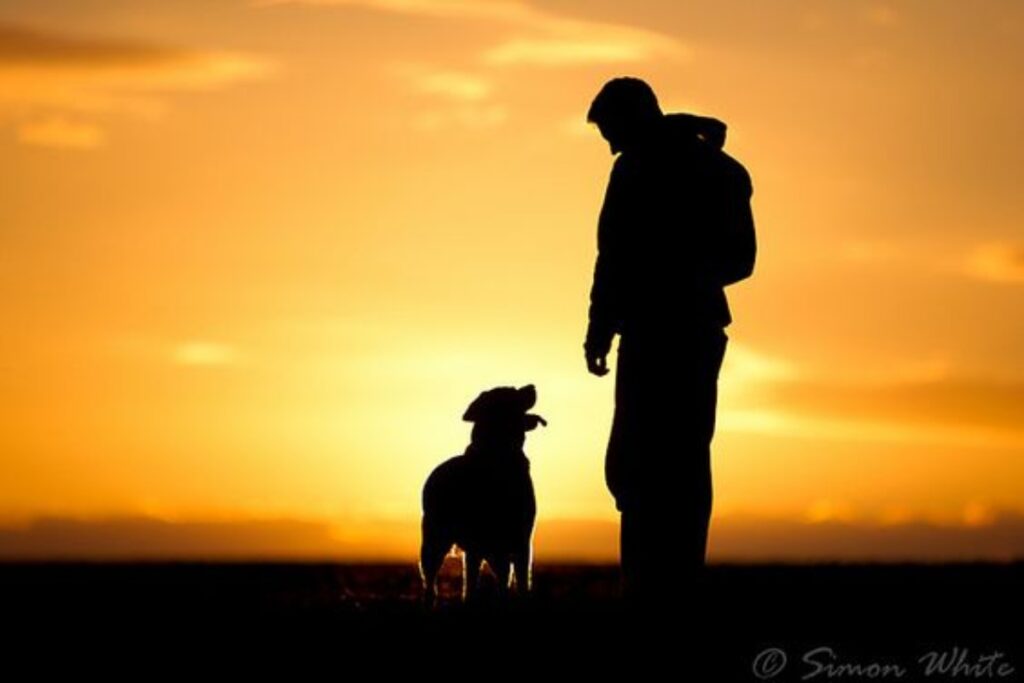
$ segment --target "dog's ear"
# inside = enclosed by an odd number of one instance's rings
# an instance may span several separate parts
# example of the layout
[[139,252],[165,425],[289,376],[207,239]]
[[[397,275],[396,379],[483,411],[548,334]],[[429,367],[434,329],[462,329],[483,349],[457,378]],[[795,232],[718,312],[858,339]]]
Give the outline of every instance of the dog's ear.
[[468,422],[475,422],[481,419],[487,400],[487,392],[483,392],[471,403],[465,412],[462,419]]
[[474,422],[485,420],[488,416],[492,416],[496,409],[503,401],[503,395],[506,403],[510,394],[515,396],[516,392],[515,387],[497,387],[492,389],[484,391],[470,404],[463,416],[463,421]]

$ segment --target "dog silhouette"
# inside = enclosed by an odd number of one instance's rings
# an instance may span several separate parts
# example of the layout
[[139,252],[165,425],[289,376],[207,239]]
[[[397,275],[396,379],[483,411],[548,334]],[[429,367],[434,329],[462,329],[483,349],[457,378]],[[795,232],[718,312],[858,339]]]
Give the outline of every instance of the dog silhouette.
[[422,494],[423,511],[420,568],[426,602],[433,606],[437,596],[437,576],[445,557],[455,546],[464,553],[462,600],[469,600],[474,593],[483,561],[497,577],[501,594],[509,594],[513,578],[518,594],[531,590],[532,540],[536,515],[536,503],[529,462],[523,450],[526,433],[547,422],[540,416],[528,412],[536,402],[536,390],[533,384],[520,387],[498,387],[482,393],[470,404],[462,419],[473,423],[471,442],[463,454],[451,458],[434,469],[425,483]]

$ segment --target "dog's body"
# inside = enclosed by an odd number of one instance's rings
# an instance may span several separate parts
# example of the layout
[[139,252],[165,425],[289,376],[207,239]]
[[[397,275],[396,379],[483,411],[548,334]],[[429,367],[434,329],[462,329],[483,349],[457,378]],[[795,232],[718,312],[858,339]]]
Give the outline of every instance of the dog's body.
[[529,385],[520,389],[501,387],[482,393],[467,410],[464,419],[475,423],[471,443],[464,454],[451,458],[435,468],[428,478],[423,490],[422,542],[420,564],[427,600],[432,603],[436,594],[436,578],[445,557],[454,545],[464,552],[463,598],[470,597],[478,579],[481,563],[485,561],[497,577],[500,590],[508,590],[513,575],[518,592],[529,591],[532,559],[532,538],[536,515],[536,501],[527,459],[523,451],[525,433],[546,422],[538,416],[526,414],[537,398],[534,387]]

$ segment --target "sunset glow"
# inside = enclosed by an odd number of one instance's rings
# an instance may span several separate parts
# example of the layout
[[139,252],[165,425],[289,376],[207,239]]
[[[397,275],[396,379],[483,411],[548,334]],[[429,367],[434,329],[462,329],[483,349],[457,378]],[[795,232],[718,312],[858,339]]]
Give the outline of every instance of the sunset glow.
[[[80,554],[151,548],[193,548],[197,554],[276,554],[415,559],[421,487],[432,467],[466,447],[470,427],[460,416],[479,391],[499,385],[537,385],[537,412],[550,422],[526,440],[539,503],[538,557],[614,559],[616,511],[602,477],[615,380],[587,374],[582,348],[600,205],[613,157],[584,116],[595,93],[611,76],[634,74],[653,84],[664,110],[713,115],[730,125],[726,147],[753,175],[759,253],[754,277],[727,289],[734,318],[720,383],[711,558],[847,556],[1004,557],[1024,554],[1024,200],[1017,178],[1024,159],[1024,4],[1007,0],[970,4],[942,0],[725,2],[528,2],[524,0],[55,0],[45,3],[0,1],[0,480],[0,556],[33,553],[76,537]],[[152,545],[147,525],[180,526],[193,545]]]

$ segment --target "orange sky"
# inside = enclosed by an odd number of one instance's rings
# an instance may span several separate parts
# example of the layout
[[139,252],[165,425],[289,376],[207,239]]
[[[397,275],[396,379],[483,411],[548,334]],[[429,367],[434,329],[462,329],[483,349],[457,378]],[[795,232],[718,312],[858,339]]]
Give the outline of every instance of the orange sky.
[[[730,124],[727,146],[753,173],[760,254],[755,276],[728,291],[735,319],[721,379],[711,555],[758,553],[757,519],[797,555],[816,524],[954,528],[951,555],[979,553],[967,540],[1022,512],[1024,477],[1024,244],[1022,217],[1024,6],[1011,0],[966,4],[950,1],[714,3],[478,0],[54,0],[43,3],[0,0],[0,510],[0,518],[19,525],[41,516],[80,520],[148,518],[180,523],[297,520],[321,525],[351,554],[413,556],[420,487],[431,467],[462,450],[469,437],[461,412],[479,391],[497,385],[535,383],[548,427],[528,437],[543,531],[614,523],[615,509],[603,485],[602,460],[611,416],[613,379],[587,375],[581,349],[595,245],[596,217],[613,157],[584,117],[593,94],[612,75],[637,74],[653,84],[665,110],[711,114]],[[614,537],[601,532],[579,554],[614,556]],[[814,531],[819,555],[838,552]]]

